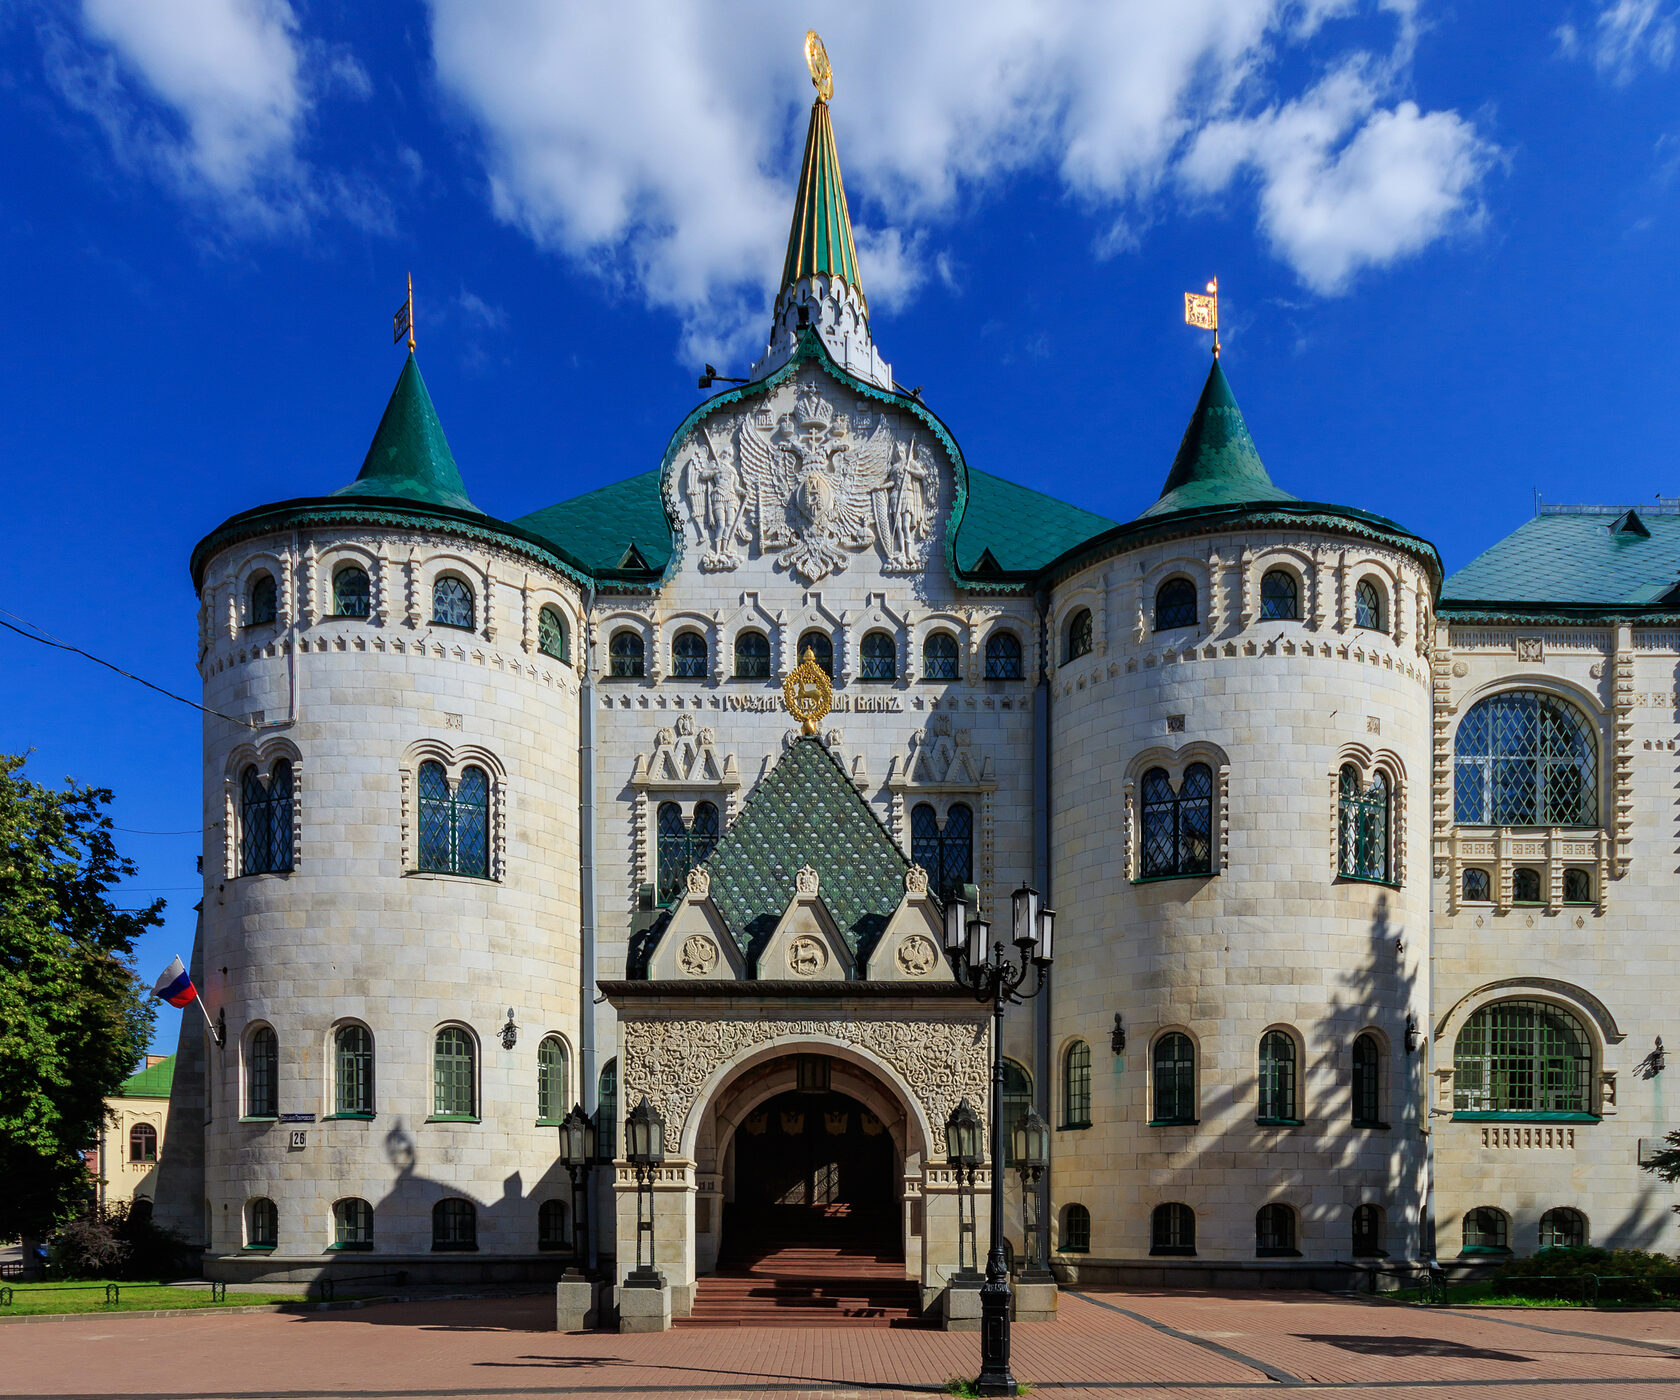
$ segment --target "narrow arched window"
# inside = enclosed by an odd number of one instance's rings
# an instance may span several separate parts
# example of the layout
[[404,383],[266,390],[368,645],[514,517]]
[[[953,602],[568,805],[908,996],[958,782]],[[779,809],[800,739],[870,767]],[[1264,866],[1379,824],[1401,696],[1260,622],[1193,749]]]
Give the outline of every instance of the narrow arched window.
[[618,1070],[616,1058],[612,1058],[601,1070],[598,1077],[597,1143],[598,1153],[603,1160],[610,1162],[616,1157],[618,1132]]
[[420,871],[489,878],[489,778],[484,769],[471,765],[463,770],[458,784],[451,791],[443,764],[428,759],[419,769],[419,867]]
[[1030,1074],[1014,1059],[1004,1058],[1004,1084],[1001,1101],[1001,1114],[1004,1137],[1004,1166],[1014,1165],[1014,1130],[1019,1123],[1024,1120],[1032,1105],[1032,1088]]
[[1083,1128],[1091,1126],[1092,1103],[1091,1054],[1088,1044],[1082,1040],[1075,1040],[1063,1054],[1063,1128]]
[[657,814],[656,885],[658,902],[663,905],[674,903],[684,893],[688,873],[709,858],[719,839],[720,829],[718,809],[712,802],[696,803],[692,823],[683,823],[680,804],[673,802],[661,803]]
[[1527,904],[1536,905],[1544,902],[1541,877],[1539,872],[1532,868],[1520,867],[1513,870],[1512,895],[1514,904]]
[[1258,1117],[1262,1123],[1294,1124],[1299,1122],[1297,1096],[1297,1054],[1295,1040],[1287,1032],[1272,1030],[1262,1037],[1259,1050]]
[[1287,570],[1273,569],[1264,574],[1261,584],[1261,606],[1260,615],[1262,620],[1300,620],[1299,586],[1294,575]]
[[928,872],[933,890],[942,901],[960,895],[962,886],[973,883],[973,812],[966,803],[952,804],[942,827],[932,804],[920,803],[911,813],[912,861]]
[[1075,612],[1066,625],[1063,655],[1064,664],[1089,654],[1093,649],[1093,616],[1090,610],[1082,608]]
[[1541,1218],[1539,1230],[1539,1244],[1541,1249],[1558,1247],[1573,1248],[1584,1247],[1588,1241],[1585,1216],[1579,1211],[1565,1206],[1547,1210]]
[[246,1116],[252,1118],[278,1118],[278,1046],[275,1031],[265,1026],[252,1031],[247,1044],[246,1085]]
[[475,1045],[471,1036],[464,1028],[449,1026],[437,1031],[434,1047],[434,1093],[433,1118],[473,1118],[477,1116]]
[[343,618],[366,618],[370,615],[371,595],[369,576],[364,569],[354,565],[348,565],[338,569],[333,576],[333,595],[334,615]]
[[1467,1021],[1454,1042],[1454,1108],[1456,1113],[1524,1113],[1579,1114],[1594,1111],[1590,1096],[1592,1054],[1587,1032],[1580,1020],[1562,1006],[1538,1001],[1516,1000],[1493,1003],[1478,1010]]
[[679,679],[704,679],[707,674],[707,658],[708,650],[705,638],[697,631],[687,630],[677,634],[672,643],[672,675]]
[[566,1115],[569,1090],[569,1067],[567,1050],[563,1041],[557,1036],[551,1035],[543,1038],[538,1047],[537,1100],[537,1116],[539,1125],[559,1123]]
[[1256,1217],[1256,1252],[1259,1257],[1297,1255],[1295,1215],[1291,1208],[1283,1204],[1273,1203],[1261,1208]]
[[1376,1037],[1369,1033],[1362,1033],[1355,1038],[1352,1048],[1352,1114],[1354,1127],[1376,1127],[1387,1126],[1381,1122],[1381,1048]]
[[1593,902],[1592,875],[1588,870],[1580,868],[1569,868],[1564,871],[1563,884],[1563,899],[1566,904],[1589,904]]
[[365,1026],[352,1024],[339,1027],[334,1038],[335,1082],[335,1114],[345,1117],[368,1117],[374,1113],[374,1051],[372,1035]]
[[1023,675],[1023,653],[1019,637],[1011,631],[994,631],[987,639],[985,651],[985,680],[1008,680],[1021,679]]
[[808,652],[814,664],[832,679],[834,671],[833,660],[834,646],[832,636],[826,632],[812,629],[802,634],[798,646],[798,658],[802,663]]
[[1462,1235],[1463,1253],[1509,1253],[1509,1222],[1505,1213],[1494,1207],[1478,1207],[1466,1213],[1463,1220]]
[[137,1123],[131,1127],[129,1135],[129,1161],[141,1163],[156,1162],[158,1155],[158,1136],[155,1126],[145,1123]]
[[278,1242],[278,1213],[275,1203],[267,1198],[256,1198],[248,1203],[246,1210],[247,1247],[254,1249],[275,1249]]
[[1490,873],[1484,868],[1467,868],[1462,872],[1461,895],[1463,902],[1487,902],[1491,900],[1491,882]]
[[1384,630],[1382,591],[1373,579],[1367,578],[1359,582],[1355,590],[1355,625],[1361,629]]
[[1384,1246],[1385,1224],[1384,1213],[1381,1207],[1373,1204],[1361,1204],[1355,1208],[1352,1217],[1352,1252],[1355,1257],[1377,1257],[1386,1254]]
[[610,673],[613,678],[643,678],[645,674],[645,650],[643,638],[639,632],[626,628],[614,632],[609,643]]
[[1091,1221],[1089,1210],[1081,1204],[1074,1203],[1064,1207],[1060,1246],[1062,1252],[1088,1252],[1090,1247]]
[[1179,789],[1175,793],[1166,769],[1152,768],[1144,774],[1141,786],[1142,830],[1141,873],[1145,879],[1211,873],[1212,844],[1212,771],[1209,765],[1198,763],[1188,766]]
[[1198,619],[1196,586],[1189,580],[1181,577],[1168,580],[1161,585],[1156,594],[1154,631],[1163,631],[1195,625]]
[[1362,782],[1358,769],[1350,763],[1342,768],[1339,780],[1339,874],[1344,877],[1387,882],[1389,878],[1389,832],[1390,807],[1388,782],[1382,771],[1374,772],[1368,782]]
[[737,679],[767,679],[770,675],[770,645],[768,637],[762,632],[751,630],[739,633],[734,641],[735,667],[734,674]]
[[1490,696],[1469,708],[1455,735],[1455,818],[1461,824],[1512,826],[1557,826],[1592,825],[1597,821],[1598,753],[1596,730],[1583,712],[1570,703],[1543,692],[1519,691]]
[[948,632],[937,631],[930,633],[923,641],[923,680],[953,681],[958,678],[958,651],[956,639]]
[[241,874],[284,873],[293,869],[293,776],[290,762],[282,758],[273,764],[265,780],[254,765],[245,769],[241,779]]
[[883,631],[872,631],[864,637],[861,646],[861,660],[860,679],[864,681],[888,681],[896,679],[897,646],[893,636]]
[[437,625],[471,630],[475,625],[475,607],[473,591],[465,581],[452,575],[444,575],[435,581],[433,589],[432,622]]
[[275,578],[269,573],[260,573],[253,578],[249,586],[248,603],[248,624],[253,626],[275,622],[277,617],[277,588]]
[[1158,1124],[1191,1123],[1196,1120],[1195,1051],[1193,1043],[1188,1036],[1177,1032],[1171,1032],[1159,1037],[1154,1044],[1152,1062],[1153,1094],[1153,1122]]
[[1193,1256],[1195,1252],[1195,1219],[1193,1210],[1184,1203],[1165,1203],[1154,1208],[1151,1218],[1151,1254],[1165,1256]]
[[344,1251],[370,1250],[373,1246],[373,1209],[366,1200],[359,1198],[345,1198],[334,1203],[333,1210],[336,1249]]
[[542,607],[538,616],[538,650],[543,654],[569,664],[570,659],[567,629],[563,618],[558,609],[550,605]]
[[459,1198],[447,1198],[434,1205],[432,1214],[433,1228],[432,1247],[433,1251],[476,1251],[476,1209],[472,1202]]
[[538,1214],[538,1249],[544,1251],[568,1248],[567,1213],[566,1203],[558,1199],[549,1199],[540,1204]]

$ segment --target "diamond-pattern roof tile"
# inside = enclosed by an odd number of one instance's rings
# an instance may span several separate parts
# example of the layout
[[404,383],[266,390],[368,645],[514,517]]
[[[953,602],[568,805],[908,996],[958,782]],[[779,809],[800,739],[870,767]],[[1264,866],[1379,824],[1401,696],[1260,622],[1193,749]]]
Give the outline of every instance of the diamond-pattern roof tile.
[[1657,605],[1680,581],[1680,516],[1640,512],[1642,529],[1629,527],[1619,507],[1591,511],[1548,513],[1534,517],[1444,581],[1442,592],[1443,609],[1480,603],[1550,604],[1627,608]]

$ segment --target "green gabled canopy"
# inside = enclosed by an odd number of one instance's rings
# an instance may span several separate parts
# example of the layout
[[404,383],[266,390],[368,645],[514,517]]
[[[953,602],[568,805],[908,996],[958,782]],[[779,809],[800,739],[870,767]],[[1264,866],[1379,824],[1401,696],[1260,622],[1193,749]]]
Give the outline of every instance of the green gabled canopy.
[[339,497],[388,498],[409,500],[482,514],[468,495],[412,351],[405,363],[356,480],[332,494]]
[[904,896],[908,862],[834,757],[817,738],[801,738],[790,747],[759,785],[704,864],[711,877],[711,897],[744,955],[756,956],[795,896],[797,871],[808,864],[819,874],[819,895],[861,965]]
[[1215,359],[1158,501],[1140,515],[1140,519],[1195,509],[1258,502],[1293,501],[1299,499],[1275,486],[1264,467],[1219,361]]
[[861,286],[847,204],[827,104],[819,99],[813,105],[781,284],[785,288],[806,277],[821,274],[840,277],[857,293],[867,315],[867,301]]

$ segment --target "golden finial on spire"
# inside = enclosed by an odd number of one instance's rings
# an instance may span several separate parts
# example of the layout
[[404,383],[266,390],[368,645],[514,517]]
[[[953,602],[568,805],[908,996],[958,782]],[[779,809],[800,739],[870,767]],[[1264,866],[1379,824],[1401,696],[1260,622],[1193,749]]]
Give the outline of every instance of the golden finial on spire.
[[822,40],[815,30],[808,30],[805,39],[805,55],[813,84],[817,91],[819,101],[826,103],[831,99],[833,90],[831,66]]
[[1216,277],[1206,285],[1206,294],[1184,293],[1184,317],[1186,324],[1212,331],[1214,335],[1213,354],[1216,360],[1220,354],[1218,311],[1218,285]]
[[405,302],[393,316],[393,343],[399,342],[406,332],[408,339],[408,348],[411,354],[415,350],[413,304],[412,273],[407,278],[407,296]]
[[784,680],[783,692],[786,708],[793,717],[801,721],[803,734],[815,737],[819,732],[819,723],[832,708],[832,687],[829,677],[816,663],[813,650],[807,646],[801,661]]

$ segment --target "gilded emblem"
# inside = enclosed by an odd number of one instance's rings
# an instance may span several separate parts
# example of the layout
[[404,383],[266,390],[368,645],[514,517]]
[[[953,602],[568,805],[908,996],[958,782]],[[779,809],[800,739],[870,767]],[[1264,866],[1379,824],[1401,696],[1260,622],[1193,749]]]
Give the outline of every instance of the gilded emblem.
[[800,721],[805,735],[815,737],[819,732],[819,723],[832,707],[832,686],[829,678],[816,663],[813,651],[807,647],[803,658],[783,682],[784,700],[788,712]]
[[808,30],[805,39],[805,55],[813,84],[821,101],[826,102],[831,99],[833,90],[831,66],[823,42],[814,30]]

